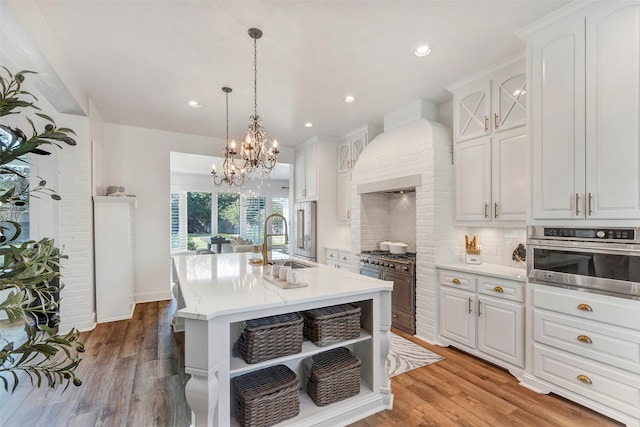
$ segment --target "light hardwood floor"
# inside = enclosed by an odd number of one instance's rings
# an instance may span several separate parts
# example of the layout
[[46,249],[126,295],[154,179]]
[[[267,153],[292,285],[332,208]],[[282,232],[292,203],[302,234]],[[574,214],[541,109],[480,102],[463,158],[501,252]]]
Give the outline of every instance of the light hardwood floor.
[[[175,307],[171,301],[138,304],[132,320],[100,324],[94,331],[81,334],[87,350],[78,371],[83,383],[82,387],[70,387],[67,391],[34,389],[24,382],[12,396],[0,390],[0,425],[12,427],[53,426],[185,426],[189,424],[190,414],[184,395],[184,385],[188,378],[184,373],[184,334],[173,334],[169,326]],[[622,425],[595,412],[553,395],[539,395],[518,385],[517,380],[504,371],[455,349],[431,346],[397,331],[393,331],[445,357],[442,361],[391,378],[395,397],[393,410],[380,413],[355,423],[351,427],[380,426],[558,426],[604,427]]]

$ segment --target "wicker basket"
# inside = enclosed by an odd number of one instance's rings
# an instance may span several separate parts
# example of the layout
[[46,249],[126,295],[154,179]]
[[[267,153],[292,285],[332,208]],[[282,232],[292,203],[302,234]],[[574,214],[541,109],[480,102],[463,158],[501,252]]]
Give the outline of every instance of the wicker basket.
[[304,372],[304,383],[308,396],[319,406],[324,406],[357,395],[360,391],[360,371],[361,361],[356,357],[345,347],[340,347],[316,355],[303,360]]
[[299,394],[299,381],[294,372],[285,365],[277,365],[246,374],[232,379],[236,404],[236,416],[243,427],[264,427],[273,425],[297,415],[300,409]]
[[347,304],[337,305],[314,309],[303,312],[304,320],[304,336],[318,346],[323,346],[342,341],[357,338],[360,333],[360,308]]
[[238,341],[238,347],[241,355],[247,363],[254,363],[286,355],[298,353],[302,351],[303,329],[303,320],[299,313],[284,314],[256,319],[248,320],[245,328]]

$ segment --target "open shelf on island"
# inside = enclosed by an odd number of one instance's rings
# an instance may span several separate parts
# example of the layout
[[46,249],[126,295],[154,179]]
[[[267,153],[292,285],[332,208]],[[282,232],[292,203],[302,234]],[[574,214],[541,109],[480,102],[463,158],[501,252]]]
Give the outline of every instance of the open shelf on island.
[[298,353],[279,357],[252,364],[248,364],[240,357],[231,357],[230,362],[230,377],[234,377],[240,375],[280,363],[285,364],[288,362],[307,357],[335,348],[349,346],[353,344],[371,339],[372,336],[370,332],[361,328],[359,337],[354,339],[337,342],[321,347],[306,339],[303,339],[302,347],[302,351]]

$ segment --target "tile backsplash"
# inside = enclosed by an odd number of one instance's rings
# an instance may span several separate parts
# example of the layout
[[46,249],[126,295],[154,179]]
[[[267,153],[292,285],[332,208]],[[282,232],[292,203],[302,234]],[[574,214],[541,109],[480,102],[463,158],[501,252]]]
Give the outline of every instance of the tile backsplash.
[[517,248],[520,243],[526,244],[526,228],[499,228],[477,227],[457,227],[461,235],[459,246],[459,252],[460,260],[464,262],[465,254],[465,249],[464,234],[468,234],[470,238],[475,235],[482,248],[481,254],[482,262],[521,268],[525,268],[525,262],[514,261],[512,258],[513,251]]

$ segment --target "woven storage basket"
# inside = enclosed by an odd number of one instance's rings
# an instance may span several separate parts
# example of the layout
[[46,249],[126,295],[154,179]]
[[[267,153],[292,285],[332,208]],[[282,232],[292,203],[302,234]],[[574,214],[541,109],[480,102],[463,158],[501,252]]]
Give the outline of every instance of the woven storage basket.
[[357,395],[360,391],[360,371],[361,361],[356,357],[345,347],[340,347],[303,359],[304,373],[304,378],[307,394],[318,406],[324,406]]
[[304,320],[304,336],[318,346],[323,346],[342,341],[357,338],[360,332],[360,308],[347,304],[337,305],[314,309],[303,312]]
[[273,425],[297,415],[300,409],[299,394],[299,381],[294,372],[285,365],[277,365],[246,374],[232,379],[236,402],[236,415],[242,426],[249,427],[264,427]]
[[298,353],[302,351],[303,327],[303,319],[298,312],[279,315],[250,320],[246,321],[246,326],[238,341],[239,352],[247,363],[254,363],[286,355]]

